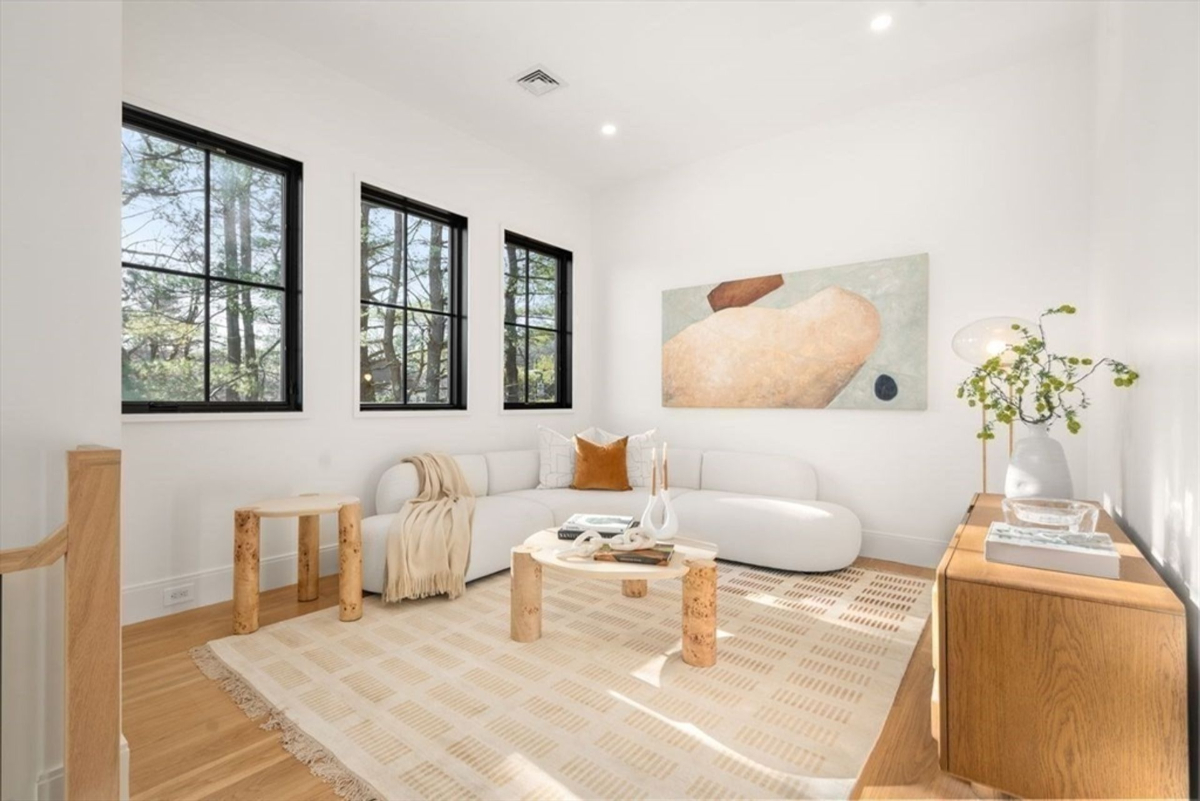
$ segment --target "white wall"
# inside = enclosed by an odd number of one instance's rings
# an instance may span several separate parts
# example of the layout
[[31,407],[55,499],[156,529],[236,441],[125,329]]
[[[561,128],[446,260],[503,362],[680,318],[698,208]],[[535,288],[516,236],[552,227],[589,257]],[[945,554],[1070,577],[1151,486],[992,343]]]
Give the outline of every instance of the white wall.
[[[954,387],[970,368],[951,353],[950,340],[958,327],[985,316],[1008,314],[1030,316],[1049,306],[1071,301],[1086,309],[1091,74],[1088,49],[1082,44],[1065,52],[959,82],[689,166],[606,194],[595,201],[596,260],[603,279],[597,304],[598,404],[601,422],[619,431],[656,427],[677,444],[789,453],[809,459],[818,469],[821,497],[853,508],[867,529],[866,553],[927,563],[938,558],[979,481],[978,414],[954,398]],[[929,410],[922,412],[667,409],[661,406],[660,289],[922,252],[930,253]],[[1086,486],[1085,442],[1063,433],[1077,486]],[[1086,339],[1086,322],[1074,319],[1053,332],[1066,345]],[[1006,446],[997,441],[992,448],[992,490],[1001,490]]]
[[[501,312],[500,253],[502,225],[575,251],[575,360],[581,368],[592,362],[589,294],[593,285],[588,196],[490,147],[267,40],[235,30],[222,19],[219,4],[135,3],[125,6],[123,90],[127,101],[297,159],[304,163],[304,413],[297,418],[152,422],[124,418],[126,621],[179,610],[162,606],[162,589],[178,578],[198,582],[200,604],[231,597],[232,509],[247,502],[303,491],[330,490],[363,495],[365,514],[371,511],[375,478],[403,456],[428,449],[462,452],[534,446],[537,422],[571,430],[591,424],[591,371],[576,370],[574,414],[501,414]],[[388,189],[468,216],[469,412],[422,416],[397,412],[355,417],[354,390],[357,374],[356,175]],[[268,521],[263,530],[264,585],[294,582],[295,521]],[[322,543],[332,546],[336,527],[333,519],[323,521]]]
[[[34,544],[63,522],[65,515],[65,451],[85,442],[119,447],[120,345],[119,205],[113,202],[120,191],[120,3],[0,3],[0,266],[0,545],[4,549]],[[62,762],[62,656],[62,563],[55,567],[7,576],[3,581],[3,682],[0,696],[0,799],[34,799],[40,775]]]
[[1200,769],[1196,752],[1200,649],[1200,268],[1198,185],[1200,181],[1200,15],[1196,3],[1132,2],[1105,5],[1097,35],[1096,183],[1092,280],[1096,352],[1130,362],[1143,378],[1130,391],[1108,387],[1098,398],[1092,414],[1090,496],[1100,498],[1142,545],[1188,606],[1191,647],[1193,798]]

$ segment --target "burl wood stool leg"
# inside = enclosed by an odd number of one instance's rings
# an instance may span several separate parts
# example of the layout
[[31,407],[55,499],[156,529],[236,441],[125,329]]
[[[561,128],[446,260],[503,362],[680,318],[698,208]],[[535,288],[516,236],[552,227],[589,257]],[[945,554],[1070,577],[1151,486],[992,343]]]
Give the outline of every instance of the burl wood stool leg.
[[298,543],[297,592],[299,602],[317,600],[319,593],[319,543],[320,517],[316,515],[303,515],[298,518]]
[[234,514],[235,541],[234,552],[234,596],[233,629],[235,634],[248,634],[258,630],[260,553],[260,518],[254,511],[238,510]]
[[692,666],[705,667],[714,665],[716,661],[716,587],[717,569],[715,561],[709,560],[688,561],[689,570],[683,578],[682,611],[682,657],[684,662]]
[[342,505],[338,512],[339,532],[339,589],[340,607],[339,620],[346,622],[359,620],[362,616],[362,564],[361,541],[361,507],[359,503]]
[[511,556],[511,596],[510,629],[511,639],[518,642],[531,642],[541,638],[542,618],[542,566],[531,556],[532,548],[527,546],[519,546],[513,549]]
[[622,580],[622,593],[625,597],[636,598],[646,597],[648,590],[648,582],[645,580]]

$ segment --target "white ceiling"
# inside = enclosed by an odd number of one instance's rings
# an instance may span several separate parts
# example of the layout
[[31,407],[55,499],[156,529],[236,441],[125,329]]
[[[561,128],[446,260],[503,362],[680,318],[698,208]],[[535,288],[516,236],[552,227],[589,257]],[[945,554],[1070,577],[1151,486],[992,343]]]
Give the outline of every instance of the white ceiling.
[[[1038,51],[1082,40],[1091,34],[1094,9],[1090,2],[1042,0],[809,2],[389,2],[336,1],[282,2],[254,0],[240,3],[213,2],[213,8],[252,29],[573,183],[592,188],[626,181],[711,154],[769,138],[825,118],[1020,59]],[[510,83],[515,76],[540,63],[570,85],[537,99]],[[895,24],[882,35],[869,30],[870,19],[883,11],[892,14]],[[609,121],[619,126],[616,137],[601,137],[599,127]]]

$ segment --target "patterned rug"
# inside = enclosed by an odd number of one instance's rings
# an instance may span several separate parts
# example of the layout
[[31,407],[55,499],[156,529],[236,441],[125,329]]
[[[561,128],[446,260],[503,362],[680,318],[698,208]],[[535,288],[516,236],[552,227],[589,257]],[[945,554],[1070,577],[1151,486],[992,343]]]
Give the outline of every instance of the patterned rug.
[[878,736],[930,609],[930,581],[852,567],[832,574],[798,574],[720,563],[718,593],[718,661],[713,668],[693,668],[679,658],[681,585],[677,579],[652,583],[646,598],[624,598],[617,582],[576,580],[545,571],[543,638],[525,645],[509,639],[509,575],[505,573],[478,581],[456,602],[438,598],[387,606],[370,597],[360,622],[339,623],[336,607],[262,628],[254,634],[218,639],[193,651],[197,664],[251,716],[269,715],[264,727],[282,729],[284,746],[349,799],[765,798],[845,798]]

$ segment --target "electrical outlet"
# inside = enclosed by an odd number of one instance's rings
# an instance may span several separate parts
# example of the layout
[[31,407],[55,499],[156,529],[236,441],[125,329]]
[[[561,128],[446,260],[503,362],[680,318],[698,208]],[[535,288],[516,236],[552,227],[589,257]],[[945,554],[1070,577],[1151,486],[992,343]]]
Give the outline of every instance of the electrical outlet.
[[194,583],[191,583],[163,589],[163,606],[170,606],[188,602],[193,600],[195,587]]

